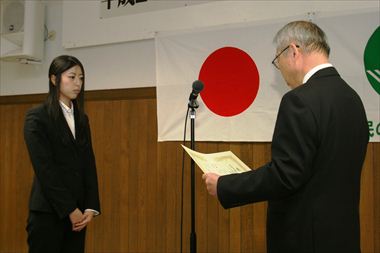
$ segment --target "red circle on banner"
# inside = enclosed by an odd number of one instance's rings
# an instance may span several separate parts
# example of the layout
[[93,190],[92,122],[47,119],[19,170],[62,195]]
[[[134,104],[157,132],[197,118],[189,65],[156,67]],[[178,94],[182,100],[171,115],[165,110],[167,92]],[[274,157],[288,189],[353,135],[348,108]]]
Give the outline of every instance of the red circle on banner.
[[204,103],[211,111],[218,115],[228,117],[238,115],[247,109],[254,101],[258,92],[259,86],[259,73],[255,63],[251,57],[247,53],[240,49],[232,47],[224,47],[215,51],[207,57],[201,68],[199,75],[199,79],[204,83],[204,88],[200,95]]

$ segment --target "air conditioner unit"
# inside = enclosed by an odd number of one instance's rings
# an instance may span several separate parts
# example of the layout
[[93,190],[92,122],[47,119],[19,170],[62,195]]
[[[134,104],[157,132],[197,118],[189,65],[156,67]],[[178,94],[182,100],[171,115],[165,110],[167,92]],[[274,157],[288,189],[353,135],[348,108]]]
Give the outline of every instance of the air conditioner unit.
[[44,49],[44,34],[45,30],[44,21],[45,10],[43,2],[39,0],[0,0],[0,59],[6,61],[14,61],[22,63],[38,63],[42,62]]

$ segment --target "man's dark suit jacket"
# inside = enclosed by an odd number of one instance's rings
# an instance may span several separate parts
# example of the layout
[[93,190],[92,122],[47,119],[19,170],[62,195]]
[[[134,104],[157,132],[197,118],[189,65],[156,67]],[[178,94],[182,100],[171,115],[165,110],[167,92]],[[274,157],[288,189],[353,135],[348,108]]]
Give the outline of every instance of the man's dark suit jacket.
[[359,204],[361,171],[369,137],[369,131],[365,111],[361,100],[354,90],[342,80],[335,68],[329,67],[316,72],[307,82],[284,95],[280,105],[272,142],[272,161],[260,168],[246,173],[223,176],[218,179],[217,192],[219,200],[225,209],[260,201],[268,200],[267,221],[267,244],[268,252],[287,252],[291,253],[304,252],[322,253],[331,252],[360,252]]
[[95,161],[92,147],[90,130],[87,116],[85,116],[85,123],[80,126],[77,114],[78,110],[74,110],[75,117],[76,138],[74,138],[61,110],[57,122],[49,118],[46,105],[41,105],[28,111],[25,122],[24,131],[24,137],[31,159],[35,174],[30,198],[29,207],[31,211],[54,212],[61,218],[67,217],[72,211],[78,208],[83,211],[86,209],[93,209],[100,212],[97,175]]

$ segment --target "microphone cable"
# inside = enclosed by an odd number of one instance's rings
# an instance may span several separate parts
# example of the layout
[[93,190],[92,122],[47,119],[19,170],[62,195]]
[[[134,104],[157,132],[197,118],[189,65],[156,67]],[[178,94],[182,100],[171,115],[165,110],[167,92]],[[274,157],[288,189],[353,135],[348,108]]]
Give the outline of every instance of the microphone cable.
[[[183,204],[184,186],[184,165],[185,155],[185,151],[182,147],[182,163],[181,182],[181,201],[180,206],[181,204],[180,211],[180,252],[182,253],[183,247]],[[187,121],[189,113],[190,108],[188,106],[185,119],[184,131],[183,144],[185,147],[186,145],[185,146],[186,139],[186,135]]]

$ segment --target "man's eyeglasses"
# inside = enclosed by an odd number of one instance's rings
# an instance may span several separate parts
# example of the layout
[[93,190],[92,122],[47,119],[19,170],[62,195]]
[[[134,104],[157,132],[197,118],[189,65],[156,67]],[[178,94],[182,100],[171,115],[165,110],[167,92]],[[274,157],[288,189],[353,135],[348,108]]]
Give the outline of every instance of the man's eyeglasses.
[[[287,50],[290,46],[289,44],[288,46],[284,48],[281,52],[277,54],[275,58],[273,59],[272,64],[278,69],[279,69],[278,60],[279,56]],[[299,48],[299,45],[296,45],[297,48]]]

